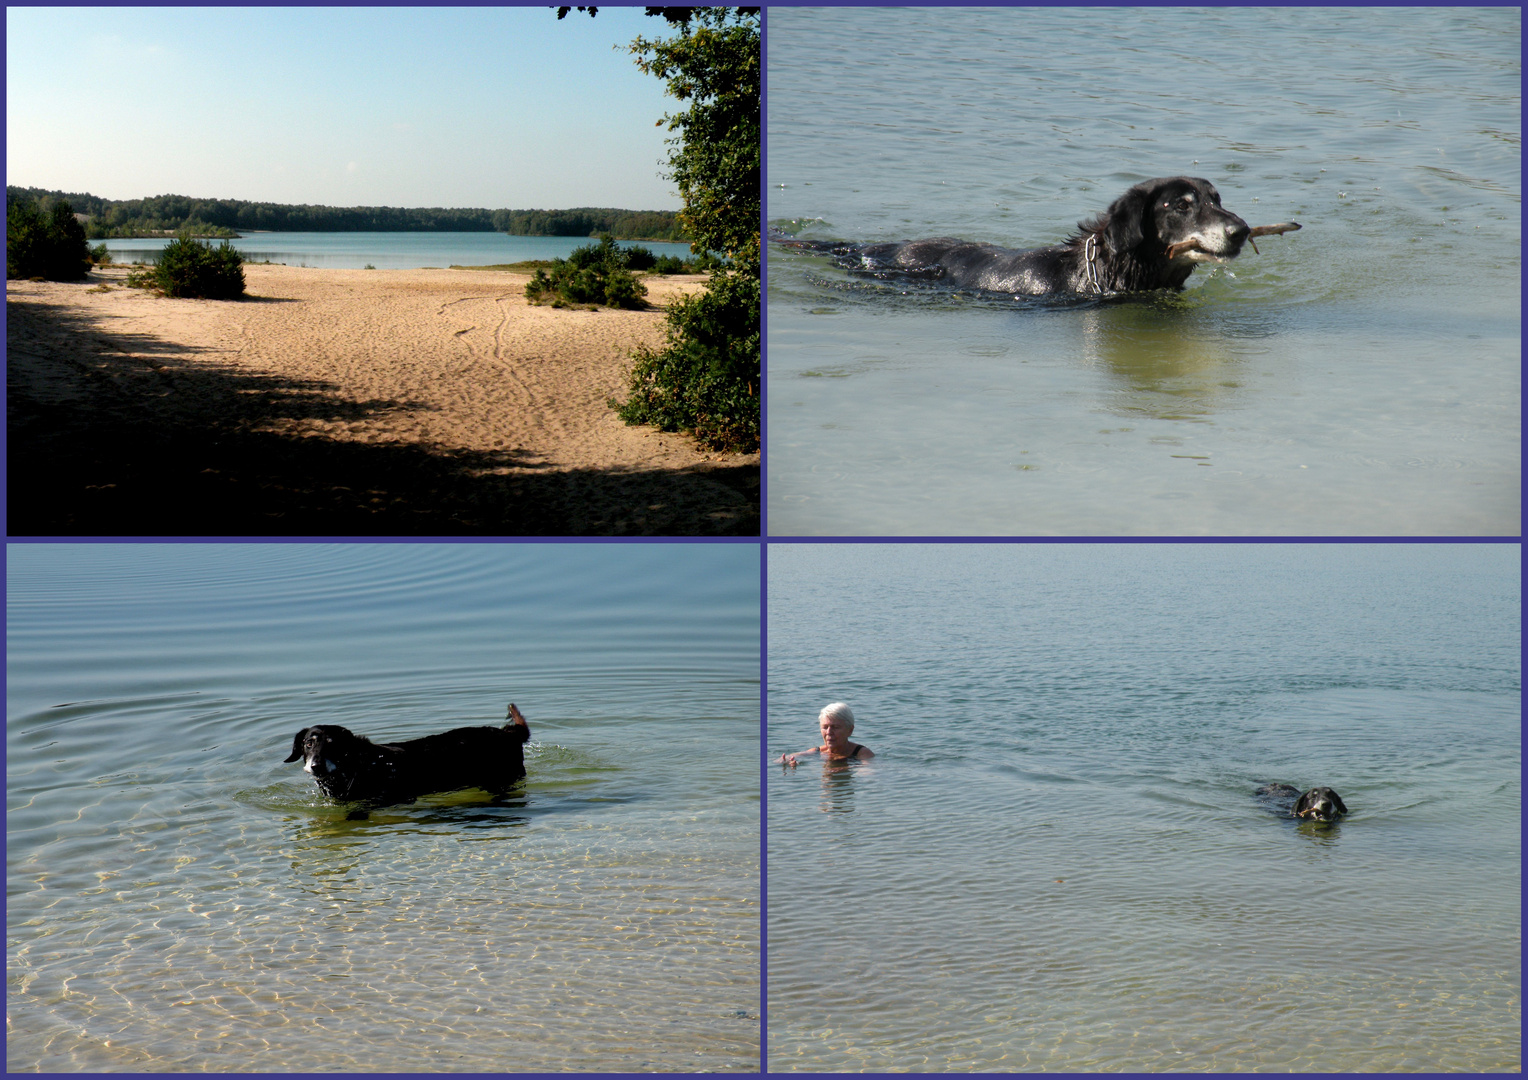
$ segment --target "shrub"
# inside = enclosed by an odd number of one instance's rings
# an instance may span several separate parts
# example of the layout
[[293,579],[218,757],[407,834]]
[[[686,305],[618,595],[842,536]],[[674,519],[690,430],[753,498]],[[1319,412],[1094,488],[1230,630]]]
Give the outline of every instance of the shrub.
[[106,244],[102,243],[89,249],[89,257],[92,263],[97,266],[111,265],[112,259]]
[[569,304],[603,304],[607,306],[635,309],[645,307],[646,288],[625,266],[625,254],[610,236],[604,236],[598,244],[576,248],[567,259],[555,259],[549,268],[538,268],[525,289],[526,298],[533,303],[551,302],[555,307]]
[[641,271],[653,269],[658,259],[650,250],[642,246],[633,246],[624,250],[625,267],[633,271]]
[[627,424],[651,424],[665,431],[690,431],[705,445],[713,449],[748,452],[758,448],[760,436],[759,379],[760,362],[759,279],[738,274],[714,276],[708,289],[669,305],[666,347],[661,351],[638,348],[626,402],[608,402]]
[[630,272],[619,271],[606,275],[603,283],[604,289],[604,302],[607,306],[634,309],[644,306],[645,302],[646,288]]
[[70,202],[61,200],[45,216],[34,203],[23,201],[7,204],[7,278],[40,277],[49,280],[68,281],[85,277],[91,268],[90,253],[83,226],[76,220]]
[[245,291],[242,257],[226,240],[216,248],[183,234],[167,245],[160,257],[155,272],[156,284],[166,296],[217,299],[232,299],[243,295]]
[[597,244],[575,248],[566,261],[571,265],[579,269],[605,265],[621,268],[625,267],[624,254],[611,236],[603,235]]

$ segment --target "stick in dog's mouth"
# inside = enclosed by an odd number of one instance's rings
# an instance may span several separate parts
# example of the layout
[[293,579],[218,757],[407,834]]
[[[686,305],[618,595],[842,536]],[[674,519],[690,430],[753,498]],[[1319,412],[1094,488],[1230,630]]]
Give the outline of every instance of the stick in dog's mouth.
[[1249,233],[1248,241],[1251,245],[1255,253],[1259,254],[1254,238],[1258,236],[1271,235],[1279,235],[1288,231],[1299,231],[1302,226],[1295,222],[1272,225],[1252,227]]
[[[1303,226],[1295,222],[1252,227],[1248,235],[1248,241],[1256,254],[1261,254],[1253,239],[1258,236],[1277,235],[1290,231],[1299,231]],[[1225,257],[1198,249],[1198,240],[1188,240],[1166,247],[1166,257],[1170,262],[1180,255],[1191,250],[1198,250],[1208,258],[1222,262],[1227,261]]]

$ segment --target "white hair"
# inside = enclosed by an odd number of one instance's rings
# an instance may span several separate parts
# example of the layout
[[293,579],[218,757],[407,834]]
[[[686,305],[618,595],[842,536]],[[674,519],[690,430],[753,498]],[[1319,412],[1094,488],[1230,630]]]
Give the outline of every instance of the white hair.
[[848,724],[852,732],[854,725],[854,715],[848,704],[841,702],[837,702],[824,706],[819,715],[819,720],[827,719],[831,721],[840,721]]

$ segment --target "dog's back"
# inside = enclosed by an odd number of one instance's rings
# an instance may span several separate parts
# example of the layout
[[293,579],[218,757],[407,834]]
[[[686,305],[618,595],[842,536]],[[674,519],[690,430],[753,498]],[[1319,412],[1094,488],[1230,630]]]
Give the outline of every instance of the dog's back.
[[473,787],[497,793],[507,790],[526,776],[522,746],[529,738],[528,725],[510,723],[502,727],[482,726],[461,728],[446,732],[391,744],[377,744],[379,749],[394,751],[400,782],[420,794]]

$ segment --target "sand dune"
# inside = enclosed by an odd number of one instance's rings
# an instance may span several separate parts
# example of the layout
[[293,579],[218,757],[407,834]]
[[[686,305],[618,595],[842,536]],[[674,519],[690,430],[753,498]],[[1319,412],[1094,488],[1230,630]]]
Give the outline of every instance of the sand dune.
[[[685,437],[620,423],[605,402],[623,395],[632,348],[663,341],[662,312],[578,311],[529,306],[522,296],[526,275],[494,271],[317,269],[248,265],[248,299],[223,302],[159,298],[121,285],[126,269],[107,268],[85,283],[7,282],[10,532],[14,535],[368,535],[757,534],[759,457],[710,454]],[[702,284],[700,277],[648,279],[649,301],[657,306]]]

